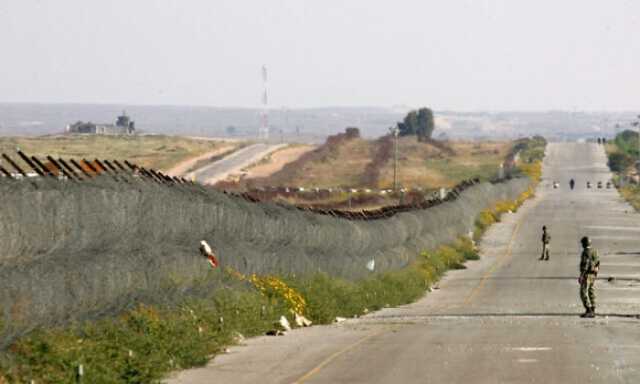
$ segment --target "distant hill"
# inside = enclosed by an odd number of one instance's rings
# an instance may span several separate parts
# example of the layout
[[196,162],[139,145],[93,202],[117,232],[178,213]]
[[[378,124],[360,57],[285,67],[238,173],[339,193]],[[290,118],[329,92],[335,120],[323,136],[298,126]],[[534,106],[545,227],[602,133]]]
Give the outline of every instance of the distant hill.
[[[241,138],[255,137],[258,131],[259,109],[195,106],[159,106],[68,104],[42,104],[0,103],[0,135],[42,135],[63,133],[65,126],[78,120],[105,123],[112,122],[124,109],[136,122],[136,130],[140,132],[175,135],[219,137],[226,136]],[[436,128],[433,137],[466,138],[514,138],[538,134],[553,139],[573,139],[598,135],[607,135],[611,137],[616,133],[628,128],[636,113],[628,112],[578,112],[556,111],[526,112],[472,112],[440,111],[435,108]],[[307,109],[272,108],[269,113],[272,141],[323,143],[326,137],[344,131],[344,127],[353,126],[358,127],[363,137],[372,138],[387,134],[388,128],[402,119],[408,106],[388,107],[330,107]]]
[[[78,120],[103,123],[112,122],[124,109],[136,122],[136,131],[141,132],[174,135],[220,137],[233,133],[233,137],[242,138],[255,136],[258,130],[259,109],[221,108],[201,106],[146,106],[124,105],[58,104],[24,104],[0,103],[0,135],[37,135],[58,134],[63,132],[67,124],[74,123]],[[342,107],[291,110],[285,109],[274,109],[269,112],[272,139],[277,140],[309,142],[323,142],[327,136],[343,131],[346,126],[358,126],[365,137],[376,137],[386,133],[387,129],[402,117],[402,113],[386,108],[364,107],[360,108]]]

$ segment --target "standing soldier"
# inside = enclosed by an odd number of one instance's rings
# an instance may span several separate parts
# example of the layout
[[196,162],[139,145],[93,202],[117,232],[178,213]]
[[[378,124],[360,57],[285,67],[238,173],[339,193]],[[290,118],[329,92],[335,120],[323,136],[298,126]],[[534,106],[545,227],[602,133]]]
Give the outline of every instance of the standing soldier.
[[580,287],[580,295],[583,305],[585,308],[585,313],[580,317],[589,318],[594,318],[595,314],[596,298],[594,286],[600,264],[598,253],[596,250],[591,247],[591,240],[586,236],[581,239],[581,243],[583,247],[580,264],[580,276],[578,280]]
[[549,260],[549,245],[551,237],[548,233],[546,229],[546,226],[543,226],[542,229],[543,230],[542,237],[542,254],[539,260]]

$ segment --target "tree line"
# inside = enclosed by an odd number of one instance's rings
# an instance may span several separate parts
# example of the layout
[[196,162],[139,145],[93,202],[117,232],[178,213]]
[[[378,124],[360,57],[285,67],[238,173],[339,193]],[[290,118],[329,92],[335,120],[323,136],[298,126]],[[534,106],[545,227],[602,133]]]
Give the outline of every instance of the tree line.
[[435,128],[433,111],[427,107],[411,111],[404,117],[403,121],[397,123],[397,127],[399,136],[409,136],[416,135],[419,141],[429,141]]

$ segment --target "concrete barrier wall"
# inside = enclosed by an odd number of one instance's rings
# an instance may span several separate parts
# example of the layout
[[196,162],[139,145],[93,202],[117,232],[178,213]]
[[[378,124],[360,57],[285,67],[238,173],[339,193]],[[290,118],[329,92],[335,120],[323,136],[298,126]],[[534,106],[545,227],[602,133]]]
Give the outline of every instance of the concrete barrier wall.
[[90,182],[76,183],[45,180],[23,181],[0,180],[0,298],[4,328],[1,345],[34,327],[96,317],[119,311],[139,301],[171,301],[189,294],[188,289],[196,281],[220,279],[221,273],[211,273],[208,263],[198,252],[199,241],[205,239],[214,247],[223,267],[231,266],[245,273],[311,273],[320,271],[351,279],[361,278],[370,273],[364,266],[372,259],[376,260],[376,272],[404,267],[420,251],[448,242],[471,231],[476,214],[499,200],[515,198],[528,187],[528,179],[516,179],[500,184],[481,183],[465,190],[458,199],[424,210],[401,213],[389,219],[368,221],[351,221],[269,204],[257,204],[198,187],[166,186],[143,182],[116,183],[104,178]]

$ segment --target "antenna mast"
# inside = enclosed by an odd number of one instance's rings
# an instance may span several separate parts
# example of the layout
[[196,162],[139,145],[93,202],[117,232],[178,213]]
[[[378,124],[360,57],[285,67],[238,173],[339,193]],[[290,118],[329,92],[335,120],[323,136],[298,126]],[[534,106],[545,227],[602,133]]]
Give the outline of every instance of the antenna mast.
[[260,116],[261,118],[261,124],[259,130],[259,135],[260,139],[267,140],[269,139],[269,133],[268,110],[268,103],[267,82],[268,78],[266,65],[263,65],[262,68],[263,92],[262,97],[262,108]]

